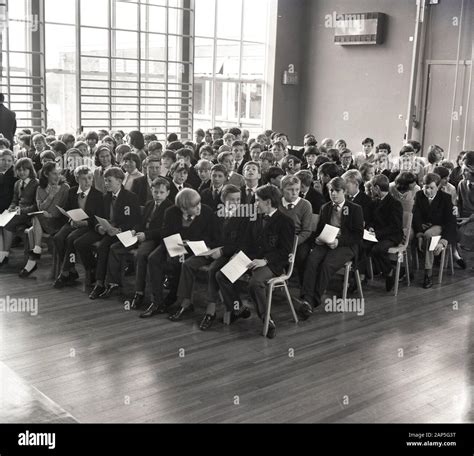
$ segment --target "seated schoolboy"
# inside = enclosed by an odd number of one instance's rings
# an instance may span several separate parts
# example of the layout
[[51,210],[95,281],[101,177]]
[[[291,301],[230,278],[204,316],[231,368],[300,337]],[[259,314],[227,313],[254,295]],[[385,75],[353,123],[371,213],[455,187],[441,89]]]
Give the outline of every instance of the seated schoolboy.
[[217,211],[218,207],[222,202],[221,197],[221,193],[223,189],[224,185],[228,184],[228,172],[225,166],[220,164],[212,165],[210,179],[210,184],[209,188],[205,188],[200,192],[201,196],[201,203],[209,207],[215,212]]
[[371,198],[365,193],[360,191],[360,187],[363,181],[362,176],[358,170],[353,169],[345,172],[341,177],[345,180],[346,186],[346,198],[350,201],[362,207],[364,218],[364,223],[367,224],[371,221],[373,206],[373,202]]
[[187,165],[188,169],[188,176],[186,181],[190,186],[196,190],[197,190],[202,182],[193,166],[192,161],[194,158],[194,152],[188,148],[182,148],[176,152],[176,156],[178,161],[182,161]]
[[256,192],[259,186],[260,178],[261,180],[260,166],[258,162],[250,161],[245,163],[243,170],[243,176],[245,180],[245,185],[241,189],[241,200],[242,204],[248,204],[250,205],[255,203],[255,198]]
[[301,184],[300,197],[308,201],[311,205],[313,214],[319,214],[321,208],[325,203],[324,196],[313,188],[313,175],[311,171],[307,169],[305,169],[296,173],[295,176],[299,179]]
[[146,175],[134,179],[132,184],[131,191],[137,195],[140,205],[141,206],[145,206],[147,202],[153,200],[152,193],[152,185],[155,179],[160,176],[161,166],[161,161],[158,157],[154,155],[150,155],[145,159],[143,163],[143,167],[146,168]]
[[169,198],[171,202],[174,202],[176,196],[182,189],[187,188],[192,188],[190,184],[187,181],[189,175],[189,171],[190,167],[183,162],[179,160],[174,163],[171,167],[170,171],[171,175],[170,182],[170,191]]
[[240,188],[245,185],[245,181],[242,175],[235,171],[235,158],[233,153],[229,151],[225,151],[218,154],[218,163],[223,165],[227,168],[228,174],[228,183],[236,186]]
[[211,175],[211,169],[213,164],[210,160],[200,159],[197,163],[194,168],[196,169],[198,175],[201,182],[197,190],[200,194],[205,188],[209,188],[211,184],[210,173]]
[[172,165],[176,162],[176,155],[174,151],[170,150],[166,150],[166,151],[162,153],[161,160],[161,167],[160,176],[165,177],[171,178],[171,169]]

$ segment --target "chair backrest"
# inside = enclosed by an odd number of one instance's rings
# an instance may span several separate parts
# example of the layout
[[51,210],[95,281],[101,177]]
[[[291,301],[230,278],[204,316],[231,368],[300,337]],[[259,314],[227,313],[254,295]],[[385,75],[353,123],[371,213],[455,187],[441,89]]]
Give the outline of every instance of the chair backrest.
[[413,214],[412,212],[404,211],[403,214],[403,232],[404,236],[402,244],[405,248],[407,248],[410,240],[410,237],[412,228]]
[[312,214],[311,227],[311,231],[314,232],[316,231],[319,221],[320,215],[318,214]]
[[293,273],[294,266],[295,260],[296,252],[298,245],[298,237],[299,236],[295,235],[293,247],[292,252],[289,259],[289,264],[286,276],[289,279]]

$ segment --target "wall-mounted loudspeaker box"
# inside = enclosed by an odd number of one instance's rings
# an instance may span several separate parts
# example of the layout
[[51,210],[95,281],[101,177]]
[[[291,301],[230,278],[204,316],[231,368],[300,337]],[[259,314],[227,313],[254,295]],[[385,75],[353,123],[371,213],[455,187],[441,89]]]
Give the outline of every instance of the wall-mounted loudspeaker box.
[[387,17],[384,13],[372,12],[370,13],[353,13],[339,14],[336,16],[335,29],[335,34],[334,43],[340,45],[359,45],[382,44],[385,37]]

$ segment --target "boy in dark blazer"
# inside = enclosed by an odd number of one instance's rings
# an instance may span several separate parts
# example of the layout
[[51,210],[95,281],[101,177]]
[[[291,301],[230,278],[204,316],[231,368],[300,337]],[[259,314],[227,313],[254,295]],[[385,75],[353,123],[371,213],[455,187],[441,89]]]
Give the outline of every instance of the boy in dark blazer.
[[[456,219],[453,210],[452,200],[450,195],[438,189],[441,178],[438,174],[430,173],[423,176],[423,189],[416,193],[413,211],[413,227],[415,236],[418,242],[418,249],[425,252],[425,275],[423,285],[424,288],[432,288],[432,270],[434,259],[434,255],[438,255],[449,244],[455,244],[456,240]],[[433,252],[428,249],[431,242],[431,237],[441,235],[441,238]]]
[[222,204],[221,195],[224,186],[227,182],[228,178],[228,173],[227,169],[224,165],[220,164],[212,165],[211,172],[211,183],[209,188],[205,188],[200,192],[202,204],[209,206],[215,213],[218,209],[218,205]]
[[93,187],[93,173],[91,169],[86,166],[77,167],[75,171],[76,180],[79,185],[71,188],[68,194],[68,198],[64,209],[67,211],[81,208],[90,217],[86,220],[75,222],[71,220],[67,223],[54,235],[53,239],[61,266],[60,274],[55,281],[53,286],[56,288],[61,288],[72,283],[80,277],[75,269],[75,257],[76,251],[74,245],[75,241],[88,233],[94,230],[96,222],[95,216],[104,217],[103,204],[103,194]]
[[[331,201],[322,207],[316,233],[316,245],[309,256],[307,261],[301,293],[303,302],[298,311],[303,320],[307,319],[312,313],[314,308],[321,304],[322,296],[334,274],[348,261],[357,258],[363,235],[363,215],[361,207],[345,199],[346,183],[341,177],[334,177],[327,185]],[[334,242],[326,243],[318,238],[327,223],[340,229]]]
[[176,161],[171,167],[170,171],[171,175],[170,182],[170,193],[168,197],[170,201],[174,204],[176,196],[182,189],[187,188],[193,188],[187,181],[190,167],[182,161]]
[[[217,217],[209,207],[201,204],[201,198],[197,191],[188,188],[181,191],[176,198],[176,204],[167,209],[164,216],[164,222],[162,234],[163,239],[179,233],[184,241],[204,241],[209,248],[219,247],[220,233],[220,226]],[[144,318],[150,317],[158,313],[165,313],[170,306],[176,302],[182,262],[191,254],[191,250],[183,257],[170,257],[163,241],[160,246],[152,252],[148,258],[148,272],[152,280],[151,285],[152,299],[150,305],[139,317]],[[174,320],[179,320],[185,312],[192,310],[191,302],[182,303],[172,316]],[[169,283],[169,293],[165,299],[163,293],[163,282],[165,273],[168,273]]]
[[121,286],[124,258],[136,249],[136,268],[135,293],[130,305],[132,309],[141,307],[143,303],[146,282],[148,259],[149,255],[159,246],[162,240],[162,234],[165,211],[173,205],[168,198],[170,185],[168,180],[162,177],[158,177],[153,181],[152,188],[152,192],[153,200],[148,202],[145,207],[139,224],[136,231],[132,229],[132,234],[138,238],[138,243],[129,248],[124,247],[120,241],[111,246],[108,262],[106,281],[106,290],[98,297],[103,298],[108,298]]
[[366,229],[374,233],[378,241],[377,243],[366,243],[365,245],[369,256],[371,256],[377,269],[384,274],[386,283],[386,292],[391,291],[395,283],[394,269],[391,262],[388,252],[389,248],[397,246],[403,241],[403,209],[401,203],[392,196],[389,192],[389,178],[382,174],[376,176],[371,180],[372,194],[375,200],[370,221],[366,225]]
[[[105,188],[107,192],[103,197],[103,210],[104,216],[113,227],[107,231],[97,222],[95,226],[95,233],[91,232],[75,241],[75,247],[82,260],[84,266],[86,270],[95,270],[96,284],[89,296],[90,299],[95,299],[105,292],[104,282],[107,269],[107,265],[110,248],[115,242],[119,242],[116,236],[118,233],[130,230],[136,230],[140,220],[140,209],[137,196],[133,193],[124,189],[122,184],[125,177],[124,173],[120,168],[112,167],[107,170],[104,175]],[[98,235],[101,240],[97,249],[97,263],[95,264],[91,250],[91,244],[97,240],[97,237],[91,237],[90,233]],[[91,243],[90,238],[96,239]]]
[[[247,233],[244,251],[252,261],[249,267],[252,275],[248,286],[249,294],[256,307],[257,313],[263,322],[266,314],[267,302],[267,295],[266,284],[269,279],[284,274],[289,262],[289,256],[292,252],[295,234],[294,221],[278,210],[281,200],[281,194],[277,187],[269,184],[258,189],[256,193],[256,201],[259,215],[255,221],[250,222]],[[220,270],[216,276],[227,309],[231,309],[235,302],[241,302],[237,291],[238,283],[232,284]],[[276,330],[274,322],[270,320],[267,338],[275,338]],[[251,313],[245,308],[232,318],[248,317]]]
[[153,200],[152,191],[152,186],[155,179],[160,176],[161,166],[161,159],[156,156],[148,156],[144,161],[143,166],[146,166],[146,175],[138,178],[134,179],[132,184],[131,191],[137,195],[139,202],[140,206],[144,207],[146,203]]

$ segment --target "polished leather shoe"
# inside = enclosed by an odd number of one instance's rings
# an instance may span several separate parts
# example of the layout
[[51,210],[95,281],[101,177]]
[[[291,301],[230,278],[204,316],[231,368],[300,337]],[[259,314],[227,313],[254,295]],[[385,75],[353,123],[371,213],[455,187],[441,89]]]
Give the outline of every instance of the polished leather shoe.
[[96,285],[93,289],[89,295],[89,299],[93,300],[97,299],[105,290],[105,287],[98,285]]
[[71,271],[67,277],[67,280],[68,284],[72,284],[73,283],[79,279],[79,274],[75,271]]
[[456,264],[462,269],[465,270],[467,267],[465,260],[462,258],[460,258],[456,260]]
[[249,308],[245,306],[243,306],[237,311],[232,311],[230,316],[230,320],[229,324],[231,324],[241,318],[243,319],[247,319],[251,316],[251,312]]
[[427,289],[432,287],[433,285],[432,278],[428,276],[426,276],[424,277],[423,288]]
[[297,311],[299,318],[304,321],[306,320],[312,315],[313,311],[313,310],[310,304],[306,301],[304,301],[300,306]]
[[9,261],[9,257],[8,256],[4,258],[3,261],[0,262],[0,267],[7,265]]
[[142,318],[149,318],[157,314],[162,314],[166,312],[167,308],[164,304],[160,303],[151,302],[147,309],[142,313],[141,313],[139,317]]
[[29,271],[28,271],[24,268],[20,271],[19,276],[21,278],[26,278],[32,274],[32,273],[38,269],[38,267],[36,263],[35,266]]
[[199,328],[203,331],[207,330],[208,329],[212,326],[213,321],[216,319],[216,314],[210,315],[211,314],[206,314],[203,318],[200,324]]
[[187,306],[189,307],[184,308],[180,306],[176,312],[168,317],[169,320],[174,322],[179,321],[181,320],[184,314],[193,312],[195,310],[194,309],[193,305]]
[[63,276],[62,274],[58,276],[58,278],[54,281],[53,286],[54,288],[59,289],[60,289],[66,286],[68,282],[69,278],[70,277]]
[[389,292],[394,288],[395,282],[395,275],[393,274],[390,276],[386,276],[385,280],[386,290],[388,292]]
[[119,290],[120,286],[116,284],[112,284],[114,285],[107,285],[105,289],[99,296],[100,299],[106,299],[113,295],[114,293],[115,292]]
[[270,319],[268,331],[266,337],[270,339],[273,339],[276,335],[276,327],[273,321],[271,320]]
[[144,295],[142,294],[135,293],[135,294],[131,302],[130,307],[132,309],[138,309],[142,307],[144,302]]

